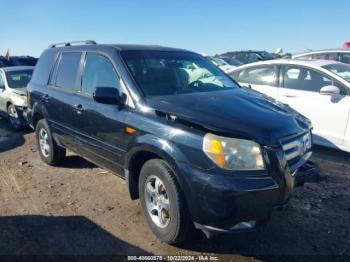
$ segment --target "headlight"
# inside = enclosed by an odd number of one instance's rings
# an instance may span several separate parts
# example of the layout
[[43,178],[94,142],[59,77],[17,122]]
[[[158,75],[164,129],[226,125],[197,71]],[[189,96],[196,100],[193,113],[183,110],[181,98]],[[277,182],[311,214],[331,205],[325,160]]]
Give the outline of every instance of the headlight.
[[223,137],[207,133],[204,137],[203,144],[203,150],[205,153],[215,164],[224,169],[231,170],[264,170],[265,168],[263,159],[260,147],[260,145],[252,141],[248,140],[232,138]]

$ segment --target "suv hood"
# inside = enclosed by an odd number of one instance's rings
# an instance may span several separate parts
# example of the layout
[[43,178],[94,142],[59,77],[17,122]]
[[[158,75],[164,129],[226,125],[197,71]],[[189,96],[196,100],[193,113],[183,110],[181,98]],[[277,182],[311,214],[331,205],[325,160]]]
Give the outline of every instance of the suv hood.
[[232,90],[213,92],[152,97],[147,99],[147,104],[158,112],[176,116],[176,119],[196,124],[216,133],[220,133],[225,135],[243,137],[251,139],[263,145],[279,145],[281,138],[307,131],[311,126],[309,121],[288,106],[275,102],[273,99],[249,89],[241,88]]

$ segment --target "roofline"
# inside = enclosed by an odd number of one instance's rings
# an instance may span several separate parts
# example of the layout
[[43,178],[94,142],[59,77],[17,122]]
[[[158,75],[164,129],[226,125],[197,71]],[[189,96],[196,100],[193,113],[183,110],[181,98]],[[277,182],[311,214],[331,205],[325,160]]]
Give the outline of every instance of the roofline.
[[321,60],[304,60],[284,59],[274,59],[272,60],[268,60],[260,61],[252,63],[245,64],[240,66],[236,67],[229,72],[232,72],[237,71],[241,69],[250,67],[254,66],[265,65],[270,65],[277,64],[275,65],[284,64],[299,65],[303,66],[308,66],[316,68],[322,68],[322,65],[317,64],[312,62],[322,61],[326,61],[333,64],[342,64],[342,63],[337,61]]
[[292,55],[292,57],[296,57],[305,55],[318,53],[333,52],[341,52],[350,53],[350,49],[348,48],[338,48],[334,49],[328,49],[316,50],[300,53]]

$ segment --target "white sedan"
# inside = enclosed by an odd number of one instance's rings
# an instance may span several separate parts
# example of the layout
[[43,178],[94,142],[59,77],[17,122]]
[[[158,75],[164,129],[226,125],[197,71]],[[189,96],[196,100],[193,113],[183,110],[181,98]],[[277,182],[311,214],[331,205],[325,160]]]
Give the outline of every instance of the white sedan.
[[275,60],[259,62],[238,67],[228,73],[238,82],[242,85],[248,86],[277,100],[283,103],[288,104],[294,109],[310,119],[312,121],[314,129],[314,143],[329,147],[338,148],[345,151],[350,152],[350,125],[349,121],[350,105],[350,65],[332,61],[320,60],[303,61],[297,60],[279,59],[281,60]]

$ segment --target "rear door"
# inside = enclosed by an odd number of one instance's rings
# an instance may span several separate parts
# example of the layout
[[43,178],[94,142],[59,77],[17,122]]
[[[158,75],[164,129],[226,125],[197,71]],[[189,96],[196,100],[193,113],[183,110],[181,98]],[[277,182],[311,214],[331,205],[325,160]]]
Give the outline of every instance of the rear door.
[[278,95],[277,81],[278,67],[277,65],[265,65],[261,66],[257,66],[249,67],[240,71],[234,72],[232,75],[234,79],[242,85],[250,85],[254,89],[275,99],[277,99]]
[[[318,71],[305,67],[294,65],[284,66],[282,70],[282,86],[279,93],[279,100],[284,103],[288,104],[293,108],[311,120],[314,128],[315,142],[330,146],[342,145],[348,118],[348,114],[350,107],[350,101],[347,88],[330,77]],[[328,85],[336,85],[341,91],[340,95],[320,95],[320,89]]]
[[49,85],[46,92],[48,92],[42,96],[42,101],[46,106],[49,124],[53,132],[55,139],[61,144],[75,151],[77,151],[75,136],[79,124],[77,116],[77,107],[79,100],[79,98],[76,93],[80,87],[79,78],[82,64],[82,52],[73,52],[65,52],[61,53],[55,66],[55,68],[50,78]]
[[120,109],[118,106],[98,103],[93,99],[93,93],[96,87],[112,87],[120,90],[120,79],[114,66],[110,59],[105,55],[100,53],[88,52],[85,58],[83,71],[81,81],[81,91],[79,97],[79,106],[82,110],[78,116],[80,125],[78,130],[79,148],[80,154],[90,160],[106,168],[117,172],[122,171],[123,158],[126,149],[125,134],[125,120],[127,113],[127,109]]

